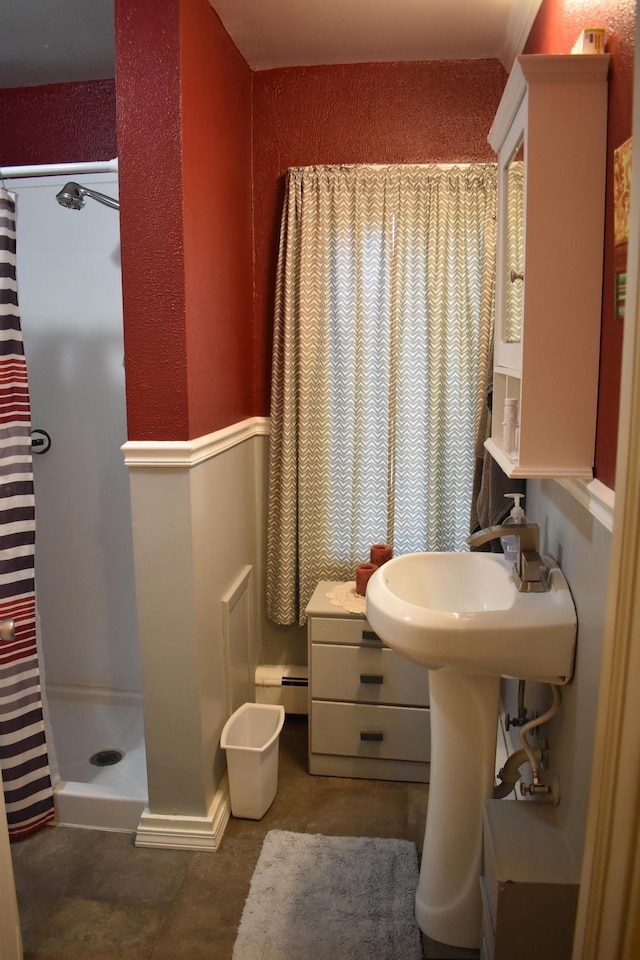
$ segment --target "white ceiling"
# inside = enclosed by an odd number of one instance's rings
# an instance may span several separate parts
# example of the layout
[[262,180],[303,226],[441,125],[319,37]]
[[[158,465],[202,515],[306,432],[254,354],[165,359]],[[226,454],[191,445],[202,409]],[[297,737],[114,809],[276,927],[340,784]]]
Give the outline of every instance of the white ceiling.
[[305,65],[386,61],[497,58],[511,62],[523,28],[527,34],[542,0],[208,0],[250,66],[255,69]]
[[[499,58],[509,70],[513,57],[521,48],[542,0],[209,0],[235,43],[252,69],[332,63],[448,59]],[[114,77],[113,0],[2,0],[0,7],[0,88],[83,80],[102,79]]]

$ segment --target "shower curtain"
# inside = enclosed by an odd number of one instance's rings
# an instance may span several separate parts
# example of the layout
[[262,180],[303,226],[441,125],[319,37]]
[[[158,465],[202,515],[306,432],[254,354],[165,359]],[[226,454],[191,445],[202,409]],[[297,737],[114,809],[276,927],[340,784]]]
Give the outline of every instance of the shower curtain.
[[29,394],[18,306],[16,275],[15,195],[2,188],[0,192],[0,621],[13,620],[16,636],[0,642],[0,761],[10,838],[15,841],[34,832],[54,818],[53,795],[45,737],[36,636],[34,561],[35,523]]

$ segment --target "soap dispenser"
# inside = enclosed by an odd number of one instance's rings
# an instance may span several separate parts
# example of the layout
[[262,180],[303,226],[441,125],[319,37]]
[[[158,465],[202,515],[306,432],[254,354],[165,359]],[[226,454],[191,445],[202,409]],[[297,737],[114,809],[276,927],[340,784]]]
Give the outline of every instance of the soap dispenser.
[[[505,498],[512,498],[514,501],[514,505],[510,512],[510,516],[503,522],[503,526],[518,525],[522,525],[526,523],[526,519],[524,511],[520,503],[525,494],[515,493],[505,494]],[[505,535],[500,538],[501,544],[505,558],[512,563],[517,564],[519,548],[519,541],[517,535]]]

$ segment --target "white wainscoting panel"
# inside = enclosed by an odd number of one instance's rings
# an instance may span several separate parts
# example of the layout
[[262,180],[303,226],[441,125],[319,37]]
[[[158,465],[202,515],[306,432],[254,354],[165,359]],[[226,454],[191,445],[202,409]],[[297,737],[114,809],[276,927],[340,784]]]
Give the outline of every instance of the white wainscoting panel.
[[254,632],[253,567],[246,565],[222,601],[222,612],[225,659],[225,678],[227,698],[227,711],[230,715],[243,704],[254,700],[255,651],[256,647]]

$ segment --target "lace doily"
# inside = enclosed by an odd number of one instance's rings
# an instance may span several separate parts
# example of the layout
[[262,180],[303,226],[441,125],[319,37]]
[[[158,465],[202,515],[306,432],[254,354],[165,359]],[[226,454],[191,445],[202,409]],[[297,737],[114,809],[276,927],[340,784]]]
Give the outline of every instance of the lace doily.
[[365,614],[365,597],[356,593],[356,585],[354,580],[350,582],[340,583],[333,587],[326,595],[332,605],[339,606],[350,612],[360,614]]

